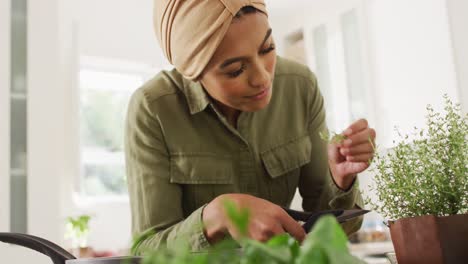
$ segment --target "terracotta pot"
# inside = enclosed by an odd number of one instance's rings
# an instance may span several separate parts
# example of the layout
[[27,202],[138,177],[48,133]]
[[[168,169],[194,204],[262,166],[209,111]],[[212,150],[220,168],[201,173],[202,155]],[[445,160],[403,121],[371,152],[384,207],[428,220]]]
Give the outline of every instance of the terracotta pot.
[[468,263],[468,214],[457,215],[438,217],[431,215],[409,218],[405,218],[390,222],[390,230],[392,241],[394,246],[398,264],[416,264],[420,263],[429,264],[437,264]]
[[90,247],[80,247],[78,248],[73,248],[67,251],[71,252],[70,253],[78,258],[89,258],[94,257],[94,252],[92,248]]
[[93,257],[93,249],[90,247],[80,247],[79,250],[79,257],[82,258],[89,258]]

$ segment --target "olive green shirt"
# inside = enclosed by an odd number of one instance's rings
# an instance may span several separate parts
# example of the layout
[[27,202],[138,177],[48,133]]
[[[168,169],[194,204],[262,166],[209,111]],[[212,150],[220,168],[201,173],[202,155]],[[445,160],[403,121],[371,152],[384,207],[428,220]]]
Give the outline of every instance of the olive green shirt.
[[[326,131],[324,101],[313,74],[306,66],[278,57],[273,83],[272,97],[268,106],[258,112],[241,112],[237,122],[237,128],[232,127],[218,110],[199,82],[189,81],[175,70],[161,72],[135,92],[130,101],[126,125],[126,157],[128,184],[132,216],[132,227],[134,235],[141,238],[136,243],[134,253],[141,254],[144,250],[162,247],[173,247],[180,237],[186,238],[194,251],[204,250],[210,246],[203,232],[202,213],[204,206],[216,197],[225,193],[243,193],[262,198],[282,206],[289,206],[298,187],[303,200],[302,206],[305,211],[313,211],[344,208],[362,207],[362,200],[356,182],[347,192],[337,188],[331,177],[327,160],[327,143],[320,138],[319,131]],[[362,219],[358,218],[345,224],[344,229],[348,234],[355,231],[360,227]]]

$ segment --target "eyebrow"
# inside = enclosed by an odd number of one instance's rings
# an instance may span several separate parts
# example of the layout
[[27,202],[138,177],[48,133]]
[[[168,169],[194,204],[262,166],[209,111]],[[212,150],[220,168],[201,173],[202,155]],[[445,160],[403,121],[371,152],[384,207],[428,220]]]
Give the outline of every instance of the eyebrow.
[[[243,60],[247,58],[246,56],[239,56],[241,57],[236,57],[225,60],[220,66],[220,69],[222,69],[233,63]],[[272,31],[271,27],[267,32],[259,48],[260,49],[268,39],[270,36],[272,32]]]

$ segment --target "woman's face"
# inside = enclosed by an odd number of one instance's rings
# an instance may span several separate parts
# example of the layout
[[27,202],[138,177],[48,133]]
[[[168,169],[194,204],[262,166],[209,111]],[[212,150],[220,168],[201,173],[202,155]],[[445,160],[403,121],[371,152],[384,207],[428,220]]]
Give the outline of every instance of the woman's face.
[[248,112],[252,112],[260,110],[267,106],[271,98],[272,92],[272,84],[276,61],[276,56],[275,47],[269,24],[266,15],[260,12],[245,14],[238,18],[234,19],[222,41],[201,76],[200,80],[206,90],[211,97],[215,99],[222,109],[227,107],[236,110]]

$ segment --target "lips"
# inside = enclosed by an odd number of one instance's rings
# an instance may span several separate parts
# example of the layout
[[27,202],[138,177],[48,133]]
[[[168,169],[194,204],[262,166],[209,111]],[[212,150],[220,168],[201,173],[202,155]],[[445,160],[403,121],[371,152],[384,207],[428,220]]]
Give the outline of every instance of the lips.
[[258,100],[263,98],[267,95],[270,90],[270,88],[265,88],[267,89],[264,89],[260,92],[256,94],[251,96],[247,96],[247,98],[254,99],[254,100]]

